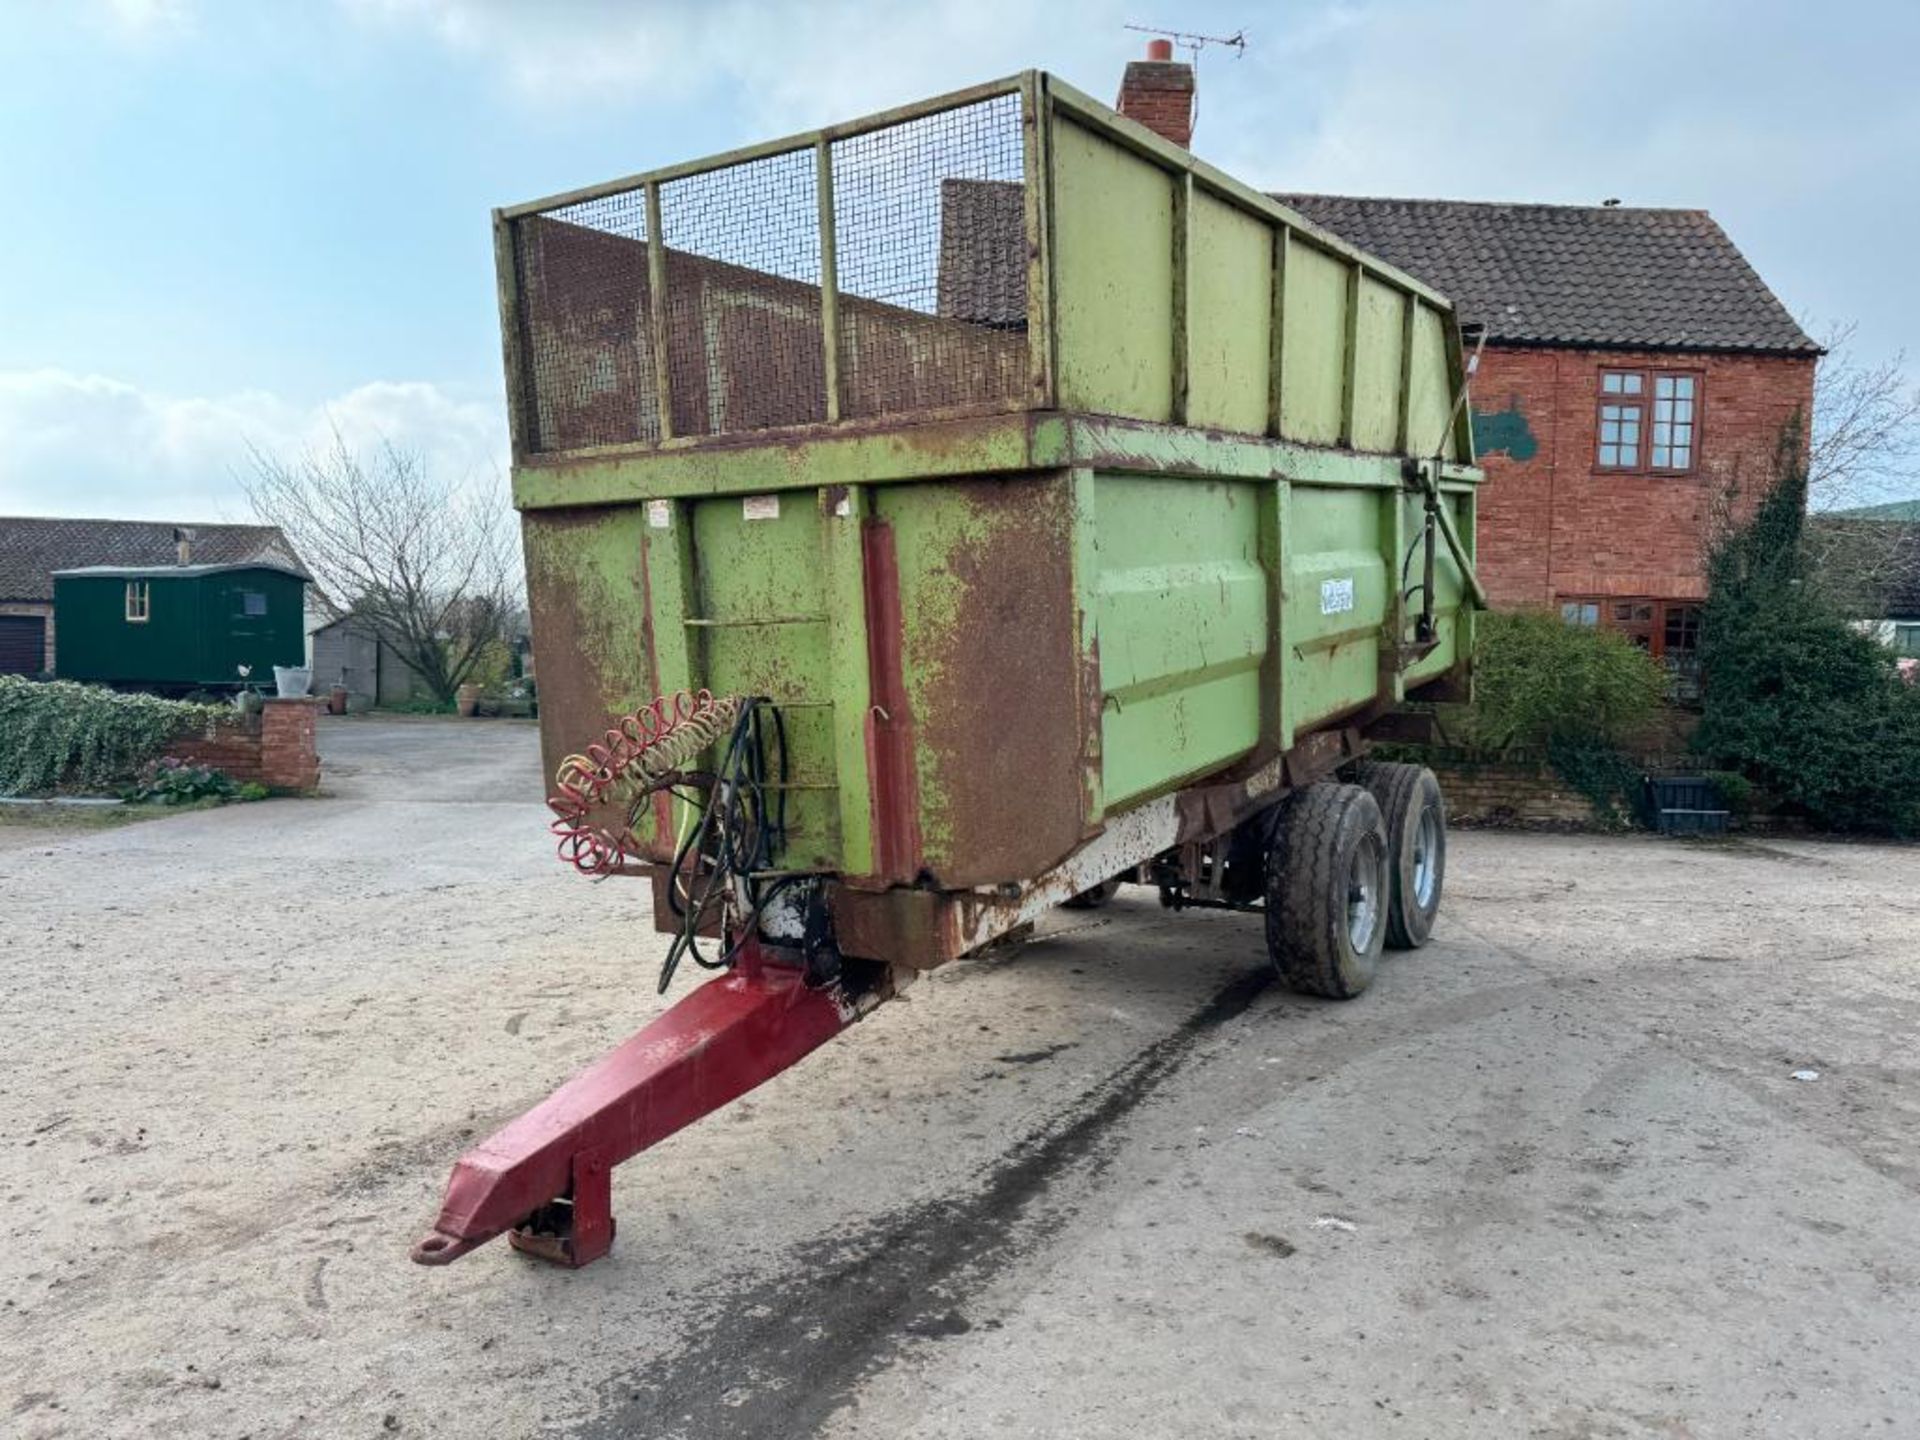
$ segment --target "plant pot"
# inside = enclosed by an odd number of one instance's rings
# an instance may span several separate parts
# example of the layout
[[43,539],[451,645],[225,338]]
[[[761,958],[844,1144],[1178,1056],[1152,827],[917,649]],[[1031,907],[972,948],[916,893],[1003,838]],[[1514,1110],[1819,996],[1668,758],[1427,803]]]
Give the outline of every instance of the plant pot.
[[349,699],[349,691],[344,685],[335,685],[329,690],[327,705],[328,713],[334,715],[343,715],[348,713]]
[[278,698],[304,698],[311,689],[312,673],[311,668],[273,666]]
[[469,718],[476,714],[480,692],[480,687],[472,683],[459,686],[456,692],[456,711],[459,716]]

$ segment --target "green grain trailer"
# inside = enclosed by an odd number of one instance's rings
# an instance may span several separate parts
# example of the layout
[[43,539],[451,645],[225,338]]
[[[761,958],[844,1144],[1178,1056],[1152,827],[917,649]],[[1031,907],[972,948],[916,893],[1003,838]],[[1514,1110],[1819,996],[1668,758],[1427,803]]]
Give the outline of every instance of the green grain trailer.
[[272,679],[272,666],[297,667],[304,662],[304,575],[283,567],[253,563],[141,567],[93,567],[54,572],[59,678],[149,689],[180,691],[237,687],[245,666],[255,681]]
[[671,954],[730,970],[457,1165],[440,1220],[414,1257],[438,1264],[505,1230],[523,1248],[577,1265],[606,1249],[607,1168],[791,1063],[909,978],[1007,935],[1056,903],[1098,904],[1122,878],[1157,886],[1164,904],[1263,909],[1274,963],[1297,989],[1344,997],[1366,986],[1383,943],[1422,944],[1439,901],[1445,811],[1430,773],[1361,758],[1406,699],[1463,693],[1479,587],[1472,574],[1475,490],[1459,327],[1445,298],[1055,80],[1030,73],[861,121],[496,212],[503,338],[547,753],[563,855],[584,870],[647,878]]

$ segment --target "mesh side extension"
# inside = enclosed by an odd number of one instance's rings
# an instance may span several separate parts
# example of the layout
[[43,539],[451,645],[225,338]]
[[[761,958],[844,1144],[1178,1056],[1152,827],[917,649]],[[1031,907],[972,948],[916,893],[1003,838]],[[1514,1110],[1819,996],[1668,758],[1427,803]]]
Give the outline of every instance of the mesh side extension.
[[853,418],[952,408],[1010,408],[1022,403],[1028,386],[1024,167],[1020,96],[1009,94],[839,141],[832,146],[842,413]]
[[822,421],[826,418],[819,220],[815,153],[810,148],[688,176],[660,187],[667,266],[667,331],[674,434],[719,434]]
[[[829,417],[818,158],[812,144],[791,151],[679,176],[659,184],[661,236],[650,236],[644,186],[521,216],[512,222],[514,284],[517,288],[524,444],[536,454],[826,422]],[[1012,409],[1028,403],[1027,264],[1021,98],[1011,93],[834,141],[829,150],[838,284],[838,413],[845,418]],[[649,246],[658,241],[665,280],[663,354],[655,353]],[[671,424],[662,425],[658,366],[664,366]]]
[[636,189],[525,217],[514,222],[514,250],[522,332],[516,339],[522,350],[529,449],[559,451],[595,445],[655,441],[661,434],[649,322],[648,257],[644,192]]

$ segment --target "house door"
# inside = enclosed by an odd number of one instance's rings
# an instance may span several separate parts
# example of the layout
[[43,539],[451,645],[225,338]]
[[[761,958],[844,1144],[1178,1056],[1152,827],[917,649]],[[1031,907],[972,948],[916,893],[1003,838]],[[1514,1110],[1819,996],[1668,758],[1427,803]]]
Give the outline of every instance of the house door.
[[40,616],[0,616],[0,673],[35,675],[45,670],[45,619]]

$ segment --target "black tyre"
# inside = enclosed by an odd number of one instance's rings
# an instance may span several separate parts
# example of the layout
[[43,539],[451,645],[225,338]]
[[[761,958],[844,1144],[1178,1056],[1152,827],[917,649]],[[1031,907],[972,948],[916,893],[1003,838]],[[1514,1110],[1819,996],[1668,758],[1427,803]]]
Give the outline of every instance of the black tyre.
[[1446,863],[1446,819],[1444,799],[1437,779],[1426,766],[1368,761],[1357,768],[1356,780],[1373,795],[1382,812],[1388,839],[1391,887],[1386,944],[1394,949],[1417,949],[1427,944],[1440,904]]
[[1266,930],[1269,954],[1283,982],[1298,992],[1341,999],[1358,995],[1371,983],[1384,944],[1390,883],[1387,838],[1379,806],[1371,794],[1360,786],[1325,783],[1306,787],[1282,803],[1276,817],[1266,870]]
[[1062,902],[1062,908],[1075,909],[1095,909],[1103,907],[1117,892],[1122,882],[1117,877],[1092,887]]

